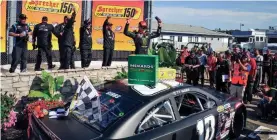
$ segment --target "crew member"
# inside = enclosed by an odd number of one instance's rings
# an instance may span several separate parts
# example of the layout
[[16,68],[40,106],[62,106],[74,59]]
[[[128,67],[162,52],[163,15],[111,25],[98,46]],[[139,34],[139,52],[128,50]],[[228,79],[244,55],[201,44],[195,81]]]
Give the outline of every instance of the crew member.
[[63,44],[62,37],[64,30],[64,28],[68,21],[68,16],[64,16],[64,22],[55,26],[54,31],[55,29],[55,34],[54,34],[58,39],[59,50],[60,58],[60,68],[58,69],[64,69],[64,65],[63,62],[65,61],[64,58]]
[[257,70],[255,78],[254,87],[254,92],[256,92],[260,85],[262,81],[263,65],[263,57],[264,56],[260,55],[260,51],[257,49],[253,52],[255,52],[256,60]]
[[193,81],[193,85],[196,86],[198,83],[198,79],[199,73],[198,68],[200,65],[199,59],[196,57],[195,52],[191,52],[190,56],[186,58],[185,63],[185,69],[187,77],[187,84],[191,84]]
[[199,77],[201,81],[201,85],[204,86],[204,78],[205,66],[207,62],[207,56],[205,55],[203,50],[201,49],[200,48],[198,57],[200,61],[199,73]]
[[91,51],[92,47],[91,28],[91,23],[90,19],[84,21],[84,25],[80,28],[80,43],[79,43],[81,58],[81,64],[82,68],[89,67],[90,63],[91,63],[92,55],[92,49]]
[[13,25],[12,26],[9,31],[9,36],[11,36],[15,37],[15,46],[13,47],[12,58],[11,68],[9,70],[10,73],[14,73],[15,69],[16,69],[18,64],[20,63],[20,68],[21,72],[26,72],[27,70],[27,52],[28,52],[27,48],[27,44],[29,37],[32,33],[32,32],[26,21],[27,18],[25,14],[20,14],[19,17],[19,21],[17,22]]
[[238,62],[238,60],[241,59],[242,55],[243,54],[239,53],[240,49],[238,46],[234,46],[233,50],[233,54],[231,58],[232,63],[236,62],[237,64]]
[[103,32],[103,61],[102,66],[111,66],[111,64],[113,56],[115,40],[115,34],[112,30],[112,25],[114,25],[110,22],[109,21],[111,17],[109,16],[108,16],[105,21],[104,21],[102,30]]
[[228,62],[229,66],[229,75],[228,88],[228,92],[231,84],[232,69],[232,63],[231,58],[232,56],[230,51],[228,50],[226,51],[225,52],[225,60]]
[[249,63],[251,67],[251,69],[249,73],[248,78],[246,90],[244,94],[244,95],[243,99],[244,103],[250,102],[252,101],[252,97],[254,84],[255,79],[257,70],[256,61],[254,58],[252,58],[249,52],[246,52],[247,58],[248,56]]
[[227,93],[228,93],[229,89],[228,91],[228,84],[229,80],[230,76],[229,78],[230,67],[229,67],[230,65],[227,60],[224,59],[224,53],[220,53],[217,60],[219,60],[216,63],[216,89],[217,91],[221,91]]
[[207,54],[210,54],[214,52],[212,46],[211,48],[211,43],[209,43],[208,46],[207,50]]
[[[46,55],[46,56],[48,64],[48,69],[51,69],[55,67],[56,66],[52,64],[52,45],[51,41],[52,37],[52,33],[54,33],[54,28],[52,24],[49,24],[47,23],[48,19],[46,16],[44,16],[41,23],[34,26],[33,37],[33,49],[36,49],[37,46],[38,50],[37,58],[35,66],[35,71],[39,71],[44,70],[40,68],[40,67],[42,60],[42,50]],[[35,45],[35,43],[37,40],[37,45]]]
[[147,29],[147,23],[144,21],[140,21],[138,26],[139,30],[137,31],[131,32],[127,30],[129,30],[130,18],[128,18],[124,29],[124,34],[129,37],[133,39],[135,44],[135,54],[147,54],[148,48],[148,46],[147,45],[149,40],[147,39],[152,39],[160,36],[161,32],[161,24],[162,24],[160,19],[156,17],[157,22],[158,20],[158,25],[157,32],[153,32],[153,33],[149,35],[146,31]]
[[273,87],[277,88],[277,52],[276,52],[273,59],[272,60],[272,75],[273,73],[272,82],[272,87]]
[[277,112],[277,89],[273,88],[270,88],[270,87],[266,85],[263,89],[262,92],[259,92],[258,95],[262,98],[258,106],[260,109],[262,113],[261,119],[264,119],[270,121],[274,120],[272,115]]
[[207,59],[207,64],[209,76],[210,86],[212,88],[214,88],[215,72],[217,59],[216,58],[214,55],[214,53],[210,53]]
[[[271,58],[272,60],[269,48],[266,52],[266,54],[264,54],[263,59],[264,57],[263,62],[263,68],[262,83],[269,85],[270,87],[271,85],[270,80],[271,82],[271,75],[272,77],[271,72]],[[267,80],[265,80],[265,78],[267,75]]]
[[74,65],[72,63],[73,58],[72,57],[72,53],[74,52],[75,48],[75,43],[76,45],[74,34],[74,30],[73,25],[75,21],[76,13],[75,8],[72,8],[73,10],[72,16],[71,17],[68,21],[64,28],[64,31],[62,35],[62,40],[64,52],[64,60],[63,65],[64,63],[64,69],[74,68]]
[[246,55],[243,55],[238,61],[237,63],[236,60],[233,64],[232,69],[233,69],[231,83],[230,90],[230,94],[241,99],[242,99],[243,94],[247,85],[248,74],[251,69],[251,67],[247,62],[248,60]]

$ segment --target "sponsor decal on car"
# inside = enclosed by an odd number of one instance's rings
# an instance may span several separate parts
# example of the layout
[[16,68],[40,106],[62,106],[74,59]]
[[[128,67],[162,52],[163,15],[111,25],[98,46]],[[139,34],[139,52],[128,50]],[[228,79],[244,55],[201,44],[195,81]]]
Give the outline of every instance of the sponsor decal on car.
[[219,112],[219,113],[224,111],[224,106],[220,105],[222,106],[218,106],[217,108],[217,112]]
[[122,96],[113,92],[107,92],[106,94],[112,97],[117,99],[121,97]]
[[230,103],[228,103],[224,105],[224,109],[229,109],[231,107]]

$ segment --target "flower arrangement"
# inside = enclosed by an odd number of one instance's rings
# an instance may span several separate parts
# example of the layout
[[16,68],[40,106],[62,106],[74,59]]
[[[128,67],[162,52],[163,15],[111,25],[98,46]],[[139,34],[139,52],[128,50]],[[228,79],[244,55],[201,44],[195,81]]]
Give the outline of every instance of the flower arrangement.
[[13,108],[12,110],[15,100],[15,96],[13,95],[7,95],[7,93],[3,94],[5,95],[1,95],[1,129],[6,130],[8,129],[6,128],[9,128],[13,126],[15,126],[16,120],[17,122],[16,114],[13,110]]

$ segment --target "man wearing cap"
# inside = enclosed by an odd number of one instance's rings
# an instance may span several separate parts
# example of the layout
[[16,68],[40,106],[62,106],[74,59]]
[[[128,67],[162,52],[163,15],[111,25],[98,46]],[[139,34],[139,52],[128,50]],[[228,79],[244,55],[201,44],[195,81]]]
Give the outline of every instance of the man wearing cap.
[[64,22],[55,26],[54,31],[55,29],[55,35],[58,39],[59,50],[60,58],[60,68],[58,69],[64,69],[64,63],[63,65],[64,59],[64,54],[62,45],[63,45],[62,41],[62,37],[64,30],[65,25],[66,25],[68,20],[68,16],[64,16]]
[[[271,83],[272,74],[271,69],[271,64],[272,56],[269,49],[267,51],[266,49],[266,54],[263,55],[263,72],[262,79],[262,83],[265,83],[269,85],[270,86],[272,86]],[[265,77],[266,74],[267,76],[267,80],[265,80],[266,75]]]
[[64,67],[62,68],[67,69],[71,68],[73,69],[75,68],[74,64],[73,55],[72,55],[74,52],[76,43],[75,41],[74,32],[74,28],[73,26],[75,21],[76,13],[75,8],[72,8],[73,10],[72,16],[71,17],[68,21],[64,28],[64,30],[62,36],[63,49],[64,55],[64,61],[63,63]]
[[27,44],[29,37],[32,33],[32,32],[26,21],[27,18],[25,14],[20,14],[19,17],[19,21],[17,22],[13,25],[12,26],[9,31],[9,36],[11,36],[15,37],[15,44],[13,48],[12,56],[12,60],[11,67],[9,71],[10,73],[14,73],[14,72],[16,68],[19,63],[21,64],[20,67],[21,72],[26,72],[27,70],[27,52],[28,52],[27,48]]
[[133,39],[135,44],[135,54],[147,54],[148,48],[148,43],[149,39],[152,39],[160,36],[161,32],[161,27],[162,23],[160,19],[157,17],[156,16],[157,23],[158,21],[158,26],[157,31],[150,34],[147,33],[147,23],[144,21],[140,21],[138,26],[139,30],[137,31],[132,32],[128,31],[129,29],[130,22],[131,18],[127,18],[127,21],[124,30],[124,34],[129,37]]
[[257,70],[256,61],[255,59],[251,57],[250,52],[245,52],[246,55],[249,61],[249,63],[251,67],[248,77],[247,85],[246,87],[246,91],[245,91],[243,99],[244,103],[250,102],[252,101],[252,97],[254,84],[255,79]]
[[[46,55],[46,56],[48,64],[48,69],[51,69],[55,67],[56,66],[52,64],[52,41],[51,43],[52,37],[52,33],[54,33],[54,28],[52,24],[49,24],[47,23],[48,19],[45,15],[42,19],[42,22],[34,26],[33,37],[33,49],[35,49],[37,45],[38,50],[37,58],[35,66],[35,71],[39,71],[44,70],[40,68],[40,67],[42,60],[42,50]],[[36,46],[35,44],[37,40],[37,44]]]
[[79,45],[81,57],[81,64],[82,68],[84,68],[89,67],[92,57],[92,49],[91,51],[92,45],[92,41],[91,32],[92,34],[91,27],[91,23],[90,19],[86,20],[85,20],[83,25],[80,29],[80,41]]
[[110,66],[112,61],[114,49],[115,39],[115,35],[113,31],[112,30],[112,25],[114,25],[110,22],[109,21],[111,17],[109,15],[104,22],[103,25],[102,29],[103,35],[103,61],[102,66]]
[[190,54],[190,56],[186,58],[184,68],[185,66],[185,69],[187,77],[187,84],[193,84],[194,86],[198,85],[199,74],[198,67],[200,66],[200,62],[198,58],[195,54],[196,53],[192,51]]

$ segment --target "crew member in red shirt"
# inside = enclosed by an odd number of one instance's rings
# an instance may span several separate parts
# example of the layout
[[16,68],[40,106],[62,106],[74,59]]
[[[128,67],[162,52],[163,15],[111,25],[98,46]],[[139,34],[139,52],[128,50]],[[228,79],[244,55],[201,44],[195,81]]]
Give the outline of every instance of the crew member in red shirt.
[[256,60],[253,58],[251,56],[249,52],[246,53],[246,54],[249,61],[249,66],[250,64],[251,68],[249,72],[247,84],[246,91],[245,91],[243,99],[244,103],[251,102],[252,100],[252,96],[254,84],[254,82],[256,78],[257,69]]
[[214,53],[210,53],[207,59],[207,64],[209,75],[210,87],[213,88],[214,88],[215,77],[215,73],[216,67],[217,59],[214,55]]

